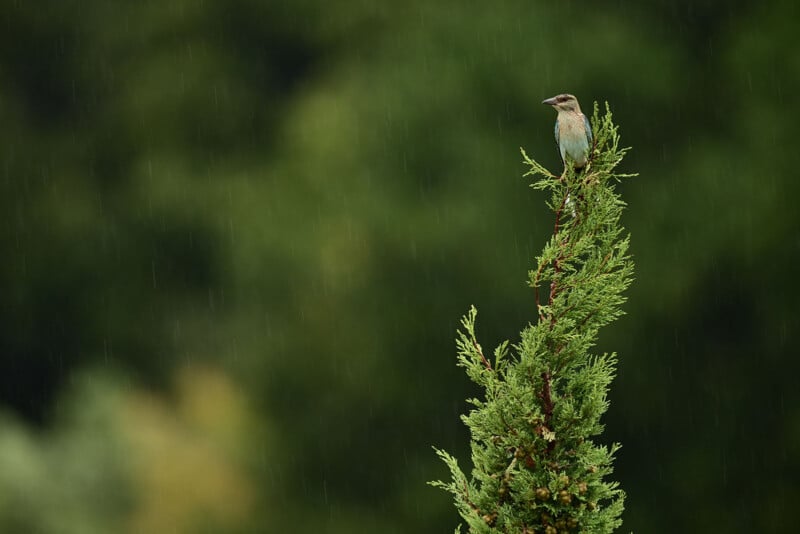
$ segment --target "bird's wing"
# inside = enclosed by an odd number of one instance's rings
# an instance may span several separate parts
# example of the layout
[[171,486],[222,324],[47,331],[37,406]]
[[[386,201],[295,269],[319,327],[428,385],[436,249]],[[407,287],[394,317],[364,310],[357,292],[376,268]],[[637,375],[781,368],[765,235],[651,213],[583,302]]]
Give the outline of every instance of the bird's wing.
[[590,148],[593,142],[592,130],[591,125],[588,119],[585,115],[583,115],[583,119],[587,138]]
[[559,122],[557,119],[555,122],[554,135],[555,133],[555,140],[558,147],[560,145],[559,130]]

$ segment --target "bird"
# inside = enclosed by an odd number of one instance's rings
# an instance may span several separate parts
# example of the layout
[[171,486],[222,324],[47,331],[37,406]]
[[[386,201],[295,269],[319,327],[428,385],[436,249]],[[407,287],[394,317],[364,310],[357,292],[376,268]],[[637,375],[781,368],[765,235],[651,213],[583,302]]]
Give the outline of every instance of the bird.
[[591,126],[588,119],[581,111],[578,101],[573,94],[560,94],[551,98],[546,99],[541,103],[553,107],[558,113],[555,125],[555,137],[565,169],[570,159],[575,169],[583,169],[588,162],[589,153],[593,142]]

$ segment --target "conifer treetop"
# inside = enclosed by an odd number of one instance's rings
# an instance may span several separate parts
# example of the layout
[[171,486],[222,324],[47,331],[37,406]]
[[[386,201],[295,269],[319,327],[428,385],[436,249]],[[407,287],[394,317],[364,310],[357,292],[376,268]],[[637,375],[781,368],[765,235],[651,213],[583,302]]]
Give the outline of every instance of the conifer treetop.
[[442,450],[435,450],[450,469],[451,481],[430,483],[452,493],[457,510],[471,533],[561,534],[565,532],[608,533],[620,526],[624,494],[616,482],[607,480],[618,444],[604,446],[592,440],[604,431],[600,419],[608,407],[607,392],[616,370],[616,353],[593,354],[599,329],[623,314],[624,292],[632,281],[633,263],[628,253],[629,237],[619,223],[624,204],[615,188],[619,180],[635,175],[619,173],[615,170],[628,149],[619,147],[619,136],[607,103],[602,117],[595,102],[592,122],[594,141],[587,166],[579,172],[568,166],[561,175],[553,174],[520,149],[529,169],[525,175],[538,177],[531,187],[550,193],[547,204],[554,214],[553,232],[528,276],[535,305],[534,321],[522,330],[518,343],[502,342],[488,358],[475,334],[477,311],[473,306],[462,320],[457,339],[458,364],[484,391],[483,398],[467,399],[472,408],[462,419],[471,432],[472,473],[467,478],[454,457]]

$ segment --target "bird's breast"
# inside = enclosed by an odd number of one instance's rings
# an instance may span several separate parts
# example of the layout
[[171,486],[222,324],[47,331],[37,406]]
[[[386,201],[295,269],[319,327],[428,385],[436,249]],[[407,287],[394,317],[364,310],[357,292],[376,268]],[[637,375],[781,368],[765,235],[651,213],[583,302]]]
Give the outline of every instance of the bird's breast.
[[568,116],[559,118],[559,143],[563,159],[567,155],[580,167],[586,164],[589,145],[582,119],[579,117]]

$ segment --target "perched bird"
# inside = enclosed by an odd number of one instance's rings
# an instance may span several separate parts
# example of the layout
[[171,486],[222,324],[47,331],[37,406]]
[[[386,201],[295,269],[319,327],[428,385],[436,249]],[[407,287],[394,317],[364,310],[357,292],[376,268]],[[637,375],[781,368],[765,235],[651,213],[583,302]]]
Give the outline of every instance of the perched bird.
[[561,158],[566,168],[568,158],[572,161],[576,169],[581,169],[586,165],[592,142],[592,135],[591,126],[586,116],[582,113],[576,97],[570,94],[561,94],[545,100],[541,103],[554,107],[558,113],[555,125],[555,139],[560,151]]

